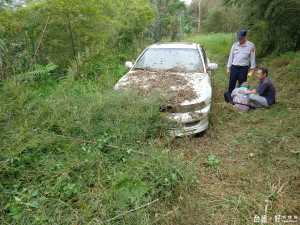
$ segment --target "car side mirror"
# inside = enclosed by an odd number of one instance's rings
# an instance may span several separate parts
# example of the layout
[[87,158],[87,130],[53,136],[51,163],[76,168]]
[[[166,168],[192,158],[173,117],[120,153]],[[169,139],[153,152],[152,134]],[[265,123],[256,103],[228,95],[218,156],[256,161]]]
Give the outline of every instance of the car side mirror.
[[133,63],[131,61],[127,61],[125,64],[125,66],[131,69],[133,67]]
[[214,63],[209,63],[208,66],[208,70],[217,70],[218,68],[218,64]]

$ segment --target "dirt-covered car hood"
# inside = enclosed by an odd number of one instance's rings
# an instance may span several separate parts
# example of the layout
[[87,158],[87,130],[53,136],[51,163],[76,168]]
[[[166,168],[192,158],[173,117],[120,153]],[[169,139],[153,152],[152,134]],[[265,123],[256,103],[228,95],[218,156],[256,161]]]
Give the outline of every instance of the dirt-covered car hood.
[[132,88],[142,90],[145,94],[150,93],[155,91],[159,89],[165,90],[170,92],[172,96],[171,101],[172,106],[180,105],[187,105],[205,101],[210,101],[211,95],[211,89],[210,78],[208,74],[204,73],[195,73],[175,72],[168,70],[162,70],[155,72],[148,71],[142,70],[136,71],[131,71],[127,74],[121,78],[115,86],[115,89]]

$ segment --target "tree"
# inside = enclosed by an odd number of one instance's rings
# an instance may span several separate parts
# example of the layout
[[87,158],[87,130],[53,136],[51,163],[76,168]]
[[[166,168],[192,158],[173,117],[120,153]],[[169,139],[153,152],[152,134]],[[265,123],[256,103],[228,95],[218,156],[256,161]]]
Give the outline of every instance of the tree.
[[106,0],[93,0],[89,1],[81,0],[26,0],[26,5],[18,7],[9,8],[8,0],[0,6],[1,13],[0,18],[1,37],[0,38],[0,68],[8,68],[9,62],[13,62],[13,68],[19,68],[25,71],[30,69],[32,62],[40,63],[45,65],[52,61],[60,66],[61,70],[64,70],[70,61],[87,48],[95,48],[100,49],[107,54],[113,50],[126,52],[130,49],[136,49],[137,44],[153,19],[154,13],[148,0],[118,0],[114,1]]
[[297,0],[230,0],[224,0],[227,5],[236,5],[243,9],[244,7],[245,16],[243,20],[242,26],[246,28],[250,31],[250,35],[253,41],[256,45],[257,53],[263,55],[268,54],[272,52],[293,51],[300,49],[300,2]]
[[234,7],[230,7],[230,9],[227,8],[223,6],[219,6],[208,11],[202,23],[203,23],[203,28],[205,31],[212,32],[233,32],[237,30],[239,25],[239,20],[238,11]]
[[231,32],[237,28],[240,20],[241,20],[241,9],[237,10],[237,7],[231,5],[227,7],[224,6],[222,0],[211,0],[207,1],[201,0],[193,0],[192,4],[189,7],[190,15],[194,20],[198,24],[194,23],[195,30],[197,27],[198,33],[201,26],[201,32]]
[[198,5],[198,32],[200,32],[201,17],[201,8],[202,0],[199,0]]
[[185,4],[179,0],[152,0],[153,6],[156,13],[155,21],[153,23],[150,27],[151,34],[156,42],[160,40],[164,37],[170,37],[174,40],[177,40],[182,32],[186,32],[190,33],[189,27],[191,23],[191,20],[187,12],[187,9]]
[[0,2],[0,78],[7,77],[11,74],[15,74],[16,67],[14,64],[16,56],[14,51],[11,50],[19,48],[20,44],[15,42],[16,39],[22,27],[20,23],[14,21],[14,11],[18,8],[18,4],[14,4],[14,2],[10,0],[5,0]]

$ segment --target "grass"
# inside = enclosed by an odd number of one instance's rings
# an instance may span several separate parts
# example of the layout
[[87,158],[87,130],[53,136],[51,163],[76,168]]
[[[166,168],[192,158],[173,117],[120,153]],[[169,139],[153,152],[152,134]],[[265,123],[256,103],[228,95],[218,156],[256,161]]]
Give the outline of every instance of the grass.
[[[176,151],[184,152],[186,159],[197,162],[198,186],[185,195],[185,202],[180,205],[180,211],[168,220],[168,224],[254,224],[254,217],[266,215],[269,224],[274,224],[276,215],[298,217],[300,206],[299,196],[300,164],[299,148],[300,144],[299,135],[300,129],[298,124],[300,120],[298,87],[299,81],[299,53],[286,53],[280,56],[272,56],[258,60],[258,65],[269,67],[270,77],[275,83],[277,90],[276,104],[268,109],[256,111],[252,110],[248,113],[242,113],[235,111],[231,105],[224,103],[223,92],[227,89],[228,79],[225,72],[228,54],[224,54],[224,47],[211,49],[207,44],[206,50],[209,57],[216,60],[210,60],[219,64],[219,70],[212,74],[213,96],[210,128],[199,138],[191,138],[187,144],[177,145]],[[222,34],[205,37],[194,37],[191,41],[205,44],[207,40],[217,43]],[[253,75],[249,80],[252,88],[258,87],[258,82]],[[227,34],[228,38],[233,36]]]
[[[299,86],[299,53],[287,53],[258,60],[258,64],[269,67],[271,77],[277,88],[277,103],[268,109],[243,113],[235,111],[231,105],[224,103],[223,94],[229,82],[225,70],[230,47],[235,40],[232,34],[214,34],[189,38],[185,41],[202,43],[211,61],[219,64],[219,70],[212,74],[213,96],[209,130],[195,137],[171,138],[166,134],[167,124],[162,114],[157,110],[164,101],[156,94],[145,100],[135,92],[115,92],[110,89],[121,72],[115,67],[112,73],[108,68],[102,80],[93,71],[103,72],[96,59],[90,59],[97,65],[89,65],[89,60],[82,59],[78,72],[74,66],[69,69],[69,77],[58,82],[39,83],[33,80],[26,81],[15,78],[5,81],[0,90],[0,221],[4,224],[100,224],[105,221],[109,224],[254,224],[254,217],[266,215],[270,224],[274,222],[275,215],[288,216],[297,216],[300,208],[299,195],[300,175],[299,136]],[[253,89],[259,84],[254,75],[249,81]],[[107,83],[110,73],[118,74]],[[149,206],[144,205],[160,199]]]
[[205,50],[209,51],[210,54],[209,57],[211,61],[216,60],[222,60],[225,55],[229,55],[230,50],[233,43],[236,42],[235,35],[236,34],[232,34],[216,33],[218,34],[203,35],[188,37],[183,41],[195,43],[200,43],[202,47],[203,46]]
[[[1,130],[1,219],[2,223],[17,224],[34,224],[99,223],[110,219],[126,211],[148,203],[156,199],[160,199],[159,205],[171,205],[170,197],[180,196],[179,189],[188,187],[194,179],[192,167],[188,166],[188,162],[183,160],[181,155],[173,155],[163,148],[157,148],[154,142],[155,138],[162,138],[166,136],[167,123],[158,109],[163,102],[158,94],[144,98],[134,91],[123,92],[107,91],[99,92],[96,87],[86,83],[83,85],[81,80],[73,82],[72,100],[69,91],[70,81],[67,79],[56,85],[51,94],[45,95],[40,95],[38,90],[29,83],[12,78],[6,82],[1,90],[1,108],[0,112]],[[142,209],[108,223],[117,224],[142,224],[155,214],[157,209],[148,210]]]

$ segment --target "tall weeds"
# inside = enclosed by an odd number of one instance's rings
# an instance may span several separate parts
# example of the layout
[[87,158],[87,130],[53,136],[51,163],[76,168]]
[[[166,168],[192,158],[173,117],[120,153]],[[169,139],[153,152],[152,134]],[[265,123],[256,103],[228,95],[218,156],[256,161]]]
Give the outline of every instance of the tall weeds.
[[[63,81],[44,94],[31,83],[13,78],[5,82],[0,94],[0,146],[1,158],[0,174],[1,221],[8,223],[26,224],[35,223],[39,224],[48,223],[95,223],[113,218],[122,212],[139,207],[158,198],[163,200],[158,205],[166,205],[171,204],[171,196],[178,196],[180,190],[188,187],[193,180],[191,168],[179,155],[171,155],[162,148],[156,146],[155,139],[165,136],[167,125],[165,118],[158,110],[163,102],[157,93],[146,98],[140,96],[138,92],[130,91],[119,92],[113,91],[99,91],[95,85],[87,82],[83,85],[82,80],[75,80],[73,85],[72,106],[70,108],[69,79]],[[156,207],[137,211],[113,221],[112,224],[143,224],[149,222],[149,218],[154,216]]]

